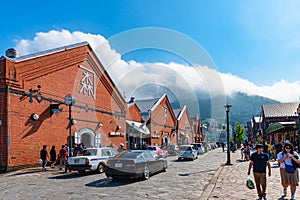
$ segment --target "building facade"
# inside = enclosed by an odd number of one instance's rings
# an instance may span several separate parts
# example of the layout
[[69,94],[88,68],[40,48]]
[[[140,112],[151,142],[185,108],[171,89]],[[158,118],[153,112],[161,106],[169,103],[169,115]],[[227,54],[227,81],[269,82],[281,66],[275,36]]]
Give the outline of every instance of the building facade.
[[[94,146],[109,145],[112,143],[117,147],[121,142],[125,143],[126,109],[126,103],[87,42],[83,42],[30,55],[18,57],[7,55],[0,58],[0,118],[1,122],[0,131],[0,168],[3,170],[10,170],[38,163],[39,153],[43,145],[48,145],[48,153],[53,144],[58,151],[62,144],[67,144],[82,143],[86,146]],[[70,95],[76,100],[72,106],[68,106],[65,102]]]

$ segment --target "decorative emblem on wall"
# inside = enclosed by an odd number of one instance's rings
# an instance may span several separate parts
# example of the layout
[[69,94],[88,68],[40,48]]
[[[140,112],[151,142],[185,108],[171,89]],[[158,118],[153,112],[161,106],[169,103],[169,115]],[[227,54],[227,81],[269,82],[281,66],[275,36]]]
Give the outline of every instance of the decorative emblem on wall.
[[95,100],[96,84],[96,79],[95,72],[87,68],[80,65],[79,64],[79,68],[83,69],[84,70],[82,79],[81,79],[80,83],[82,86],[79,93],[82,93],[83,95],[87,94],[88,96],[92,96]]

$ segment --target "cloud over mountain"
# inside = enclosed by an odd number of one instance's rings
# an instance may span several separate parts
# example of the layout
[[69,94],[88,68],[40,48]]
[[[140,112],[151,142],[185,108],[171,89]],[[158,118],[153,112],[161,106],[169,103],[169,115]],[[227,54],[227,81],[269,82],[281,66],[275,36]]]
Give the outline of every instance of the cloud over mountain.
[[[150,93],[141,89],[144,88],[150,88],[153,90],[161,88],[169,89],[178,99],[183,98],[190,98],[191,93],[186,91],[193,91],[192,95],[199,92],[208,96],[225,93],[228,97],[240,92],[250,95],[257,95],[273,99],[283,102],[299,101],[300,92],[300,81],[290,82],[283,80],[279,81],[267,86],[259,86],[250,81],[229,73],[221,73],[213,69],[206,66],[191,66],[172,62],[170,63],[140,63],[133,60],[127,62],[122,60],[122,56],[111,47],[108,41],[102,36],[98,34],[83,33],[79,31],[71,32],[67,30],[52,30],[48,32],[38,32],[33,39],[22,39],[16,41],[16,48],[20,55],[24,55],[57,47],[83,41],[88,41],[98,56],[100,60],[119,88],[120,92],[126,91],[127,96],[134,95],[139,95],[145,97],[153,96],[158,91]],[[214,84],[218,75],[223,84]]]

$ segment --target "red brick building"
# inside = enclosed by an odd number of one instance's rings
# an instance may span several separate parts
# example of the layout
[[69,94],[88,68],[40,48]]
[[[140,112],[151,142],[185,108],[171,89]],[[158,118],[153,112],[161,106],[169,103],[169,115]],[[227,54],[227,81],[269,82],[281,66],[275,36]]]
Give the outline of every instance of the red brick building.
[[[129,109],[130,113],[130,118],[143,123],[147,126],[143,129],[150,132],[143,135],[143,139],[140,141],[152,145],[156,144],[160,146],[168,144],[176,144],[176,118],[173,111],[168,98],[167,95],[163,95],[162,97],[154,99],[146,99],[136,100],[133,104]],[[138,141],[139,136],[136,136],[136,139],[130,140],[130,143],[134,143]]]
[[178,143],[179,145],[188,144],[195,142],[195,136],[194,132],[192,128],[191,121],[189,115],[187,106],[185,105],[179,112],[177,116],[177,127],[178,139]]
[[[125,131],[126,123],[126,103],[91,48],[88,43],[84,42],[30,55],[18,57],[12,55],[2,56],[0,60],[0,134],[0,169],[5,170],[9,170],[38,163],[40,150],[45,143],[48,147],[48,153],[52,145],[56,145],[57,152],[62,144],[68,144],[71,129],[72,142],[78,143],[81,142],[87,146],[91,146],[108,145],[112,142],[116,146],[126,141]],[[76,103],[71,107],[71,112],[64,102],[64,98],[69,94],[73,95],[76,99]]]
[[204,128],[202,124],[201,125],[201,120],[200,120],[198,115],[195,116],[195,117],[191,119],[191,124],[194,137],[195,143],[198,143],[203,141],[203,130]]

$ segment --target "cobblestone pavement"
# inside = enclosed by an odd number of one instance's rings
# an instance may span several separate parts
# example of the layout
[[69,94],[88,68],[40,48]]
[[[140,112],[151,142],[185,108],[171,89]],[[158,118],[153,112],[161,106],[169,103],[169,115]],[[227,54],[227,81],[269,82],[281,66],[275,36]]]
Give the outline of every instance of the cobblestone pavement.
[[[245,200],[258,199],[256,189],[251,190],[246,187],[246,181],[248,177],[247,173],[249,162],[240,160],[240,151],[236,151],[236,153],[231,153],[231,163],[234,165],[228,166],[221,166],[212,179],[210,183],[207,187],[201,199],[208,200],[206,199],[213,200],[219,199],[226,200]],[[267,177],[267,199],[272,200],[286,199],[290,199],[290,191],[288,187],[288,196],[281,199],[282,189],[280,179],[279,169],[277,163],[273,161],[270,166],[272,166],[271,171],[272,172],[271,177]],[[297,187],[295,198],[300,200],[300,188]],[[253,175],[251,171],[251,176],[253,180]]]
[[[214,150],[199,156],[197,160],[193,161],[177,161],[177,157],[169,157],[169,170],[152,176],[146,181],[111,181],[111,179],[106,178],[104,174],[98,174],[88,173],[84,175],[80,175],[76,172],[72,172],[64,173],[56,168],[50,169],[46,172],[41,172],[41,168],[33,168],[2,174],[0,176],[0,199],[6,200],[19,199],[17,200],[28,199],[70,199],[74,200],[87,199],[113,199],[189,199],[202,199],[203,192],[209,184],[216,173],[224,162],[227,154],[218,149]],[[218,195],[218,188],[220,183],[218,181],[212,196]],[[225,167],[222,171],[222,173],[226,172]],[[229,180],[230,183],[235,180]]]

